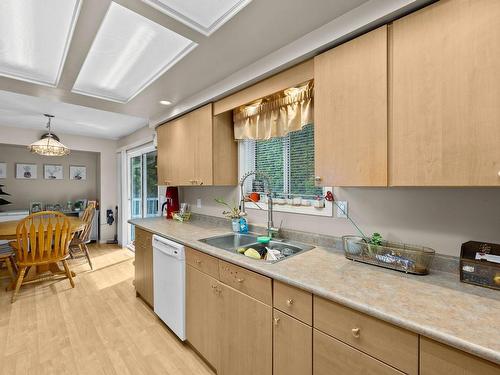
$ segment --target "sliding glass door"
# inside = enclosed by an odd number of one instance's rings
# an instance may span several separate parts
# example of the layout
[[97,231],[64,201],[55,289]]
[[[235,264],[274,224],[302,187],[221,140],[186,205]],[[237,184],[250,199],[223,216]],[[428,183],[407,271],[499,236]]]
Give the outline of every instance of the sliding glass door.
[[[157,153],[153,146],[149,146],[144,148],[127,153],[128,169],[128,197],[129,205],[128,216],[132,219],[150,217],[158,215],[158,199],[157,176]],[[128,225],[127,245],[133,246],[135,238],[134,226]]]

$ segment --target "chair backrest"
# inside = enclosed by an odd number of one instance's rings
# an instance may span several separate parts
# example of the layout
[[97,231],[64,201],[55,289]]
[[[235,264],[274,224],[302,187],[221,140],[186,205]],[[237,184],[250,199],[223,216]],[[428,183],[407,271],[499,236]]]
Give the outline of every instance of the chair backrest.
[[89,240],[93,222],[95,214],[95,207],[93,203],[90,203],[85,210],[84,214],[82,216],[82,220],[84,221],[85,225],[84,229],[78,234],[78,238],[82,241],[85,242]]
[[43,211],[30,215],[19,222],[16,229],[16,243],[17,241],[16,255],[19,263],[37,263],[37,261],[58,260],[64,258],[68,253],[69,244],[71,240],[71,226],[67,217],[63,213],[52,211]]

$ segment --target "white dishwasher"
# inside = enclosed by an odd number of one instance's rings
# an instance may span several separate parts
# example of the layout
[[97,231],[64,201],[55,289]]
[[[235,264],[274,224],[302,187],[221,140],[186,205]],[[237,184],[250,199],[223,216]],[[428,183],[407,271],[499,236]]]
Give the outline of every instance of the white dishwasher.
[[154,235],[152,240],[153,252],[154,298],[154,311],[158,316],[182,341],[186,340],[185,329],[185,253],[184,246],[170,240]]

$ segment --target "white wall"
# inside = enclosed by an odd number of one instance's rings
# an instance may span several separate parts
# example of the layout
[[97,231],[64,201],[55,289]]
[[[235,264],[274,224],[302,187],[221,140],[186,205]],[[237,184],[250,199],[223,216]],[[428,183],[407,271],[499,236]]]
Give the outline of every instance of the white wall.
[[[72,150],[95,152],[99,154],[98,175],[99,173],[98,195],[100,195],[101,213],[101,240],[105,241],[113,238],[115,233],[115,225],[109,227],[106,223],[106,210],[111,208],[114,212],[117,203],[116,184],[116,154],[117,142],[113,140],[63,134],[58,133],[62,143]],[[21,145],[28,145],[39,138],[44,132],[44,130],[23,129],[12,127],[0,126],[0,144]]]
[[[334,192],[338,199],[348,201],[350,215],[366,234],[380,232],[385,239],[432,247],[439,253],[456,256],[460,255],[460,245],[469,240],[474,240],[500,243],[500,189],[491,188],[487,189],[472,188],[465,189],[424,188],[338,188]],[[275,225],[278,226],[282,220],[284,228],[338,236],[356,233],[355,229],[346,219],[290,214],[275,212]],[[221,216],[222,207],[214,202],[214,197],[224,197],[227,201],[238,200],[238,189],[230,187],[182,187],[182,201],[189,203],[193,212]],[[266,224],[267,212],[249,210],[249,221],[262,225]],[[196,207],[196,198],[202,198],[202,209]]]

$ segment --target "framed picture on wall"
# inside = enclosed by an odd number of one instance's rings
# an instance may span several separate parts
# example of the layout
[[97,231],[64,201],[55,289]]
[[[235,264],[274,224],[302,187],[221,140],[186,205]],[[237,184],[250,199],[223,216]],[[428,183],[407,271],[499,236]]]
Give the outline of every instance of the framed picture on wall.
[[70,166],[70,180],[86,180],[86,167],[84,166]]
[[37,165],[35,164],[30,164],[16,163],[16,179],[37,179]]
[[51,165],[47,164],[45,165],[44,166],[44,179],[58,180],[62,180],[63,178],[63,166],[61,165]]
[[1,162],[0,163],[0,179],[5,179],[7,176],[7,163]]

